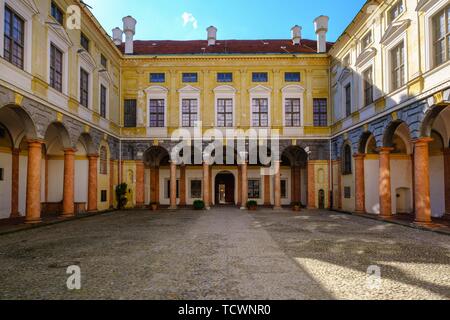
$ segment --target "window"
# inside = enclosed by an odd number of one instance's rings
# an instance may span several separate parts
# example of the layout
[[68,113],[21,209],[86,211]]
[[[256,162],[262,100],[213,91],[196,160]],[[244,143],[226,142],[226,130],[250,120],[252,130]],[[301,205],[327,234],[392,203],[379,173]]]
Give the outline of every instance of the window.
[[344,175],[352,174],[352,155],[351,148],[348,144],[344,146],[343,165],[343,175]]
[[327,99],[313,99],[313,110],[314,122],[314,126],[319,127],[324,127],[328,126],[327,105]]
[[301,116],[300,103],[300,99],[286,99],[285,102],[285,126],[290,127],[299,127],[301,124]]
[[64,23],[64,15],[62,10],[52,1],[51,4],[51,15],[59,24],[63,25]]
[[287,180],[281,180],[281,197],[282,199],[286,199],[287,197]]
[[260,98],[256,99],[253,99],[252,106],[252,126],[255,127],[268,127],[269,123],[268,122],[268,99],[266,98]]
[[133,99],[129,99],[124,101],[124,127],[134,128],[137,125],[136,116],[137,101]]
[[299,82],[301,81],[301,77],[300,72],[286,72],[285,75],[285,82]]
[[4,26],[4,58],[11,63],[18,67],[22,69],[24,68],[24,20],[20,17],[14,12],[6,6],[5,9]]
[[[165,191],[166,195],[166,199],[170,199],[170,180],[171,179],[167,180],[166,185],[166,189]],[[179,180],[177,180],[176,183],[176,198],[179,198]]]
[[256,72],[252,74],[252,81],[255,82],[268,82],[268,73],[260,72]]
[[106,57],[102,54],[101,55],[101,59],[100,57],[101,62],[100,60],[102,67],[103,65],[104,69],[107,69],[107,63],[108,61]]
[[392,22],[403,13],[404,9],[403,3],[402,0],[398,1],[397,1],[389,11],[388,15],[390,24]]
[[363,73],[363,78],[364,84],[363,82],[364,98],[365,106],[370,105],[373,101],[373,77],[372,66],[365,71]]
[[392,49],[391,54],[391,74],[392,80],[391,82],[392,90],[395,90],[401,87],[405,84],[404,53],[404,45],[402,41],[399,45]]
[[233,82],[233,74],[231,73],[218,73],[217,76],[217,82]]
[[186,83],[194,83],[198,82],[198,74],[196,73],[183,73],[182,76],[182,81]]
[[218,99],[217,102],[217,126],[220,127],[233,127],[233,100],[231,99]]
[[373,42],[372,31],[369,31],[363,38],[361,42],[362,50],[364,50],[369,47],[372,42]]
[[348,84],[345,88],[345,97],[346,113],[346,117],[350,116],[352,112],[352,106],[351,89],[351,84]]
[[101,175],[107,175],[108,173],[107,153],[107,150],[105,146],[101,146],[99,154],[100,162],[100,166],[99,170]]
[[185,127],[193,127],[195,126],[197,121],[198,121],[198,103],[197,99],[183,99],[182,102],[182,126]]
[[150,76],[150,82],[153,83],[164,83],[165,81],[165,73],[151,73]]
[[90,41],[82,32],[80,38],[80,43],[83,48],[87,51],[89,51],[89,43]]
[[191,180],[191,198],[194,199],[201,199],[202,197],[202,181],[200,180]]
[[89,73],[85,71],[85,70],[81,68],[80,71],[80,101],[81,105],[87,108],[89,107]]
[[248,198],[251,199],[259,199],[260,197],[260,180],[249,180],[248,183]]
[[163,99],[151,99],[149,104],[150,110],[150,127],[165,127],[165,100]]
[[62,51],[57,48],[54,44],[51,44],[50,51],[50,86],[60,92],[62,92],[62,82],[63,62],[63,55]]
[[0,181],[4,181],[4,168],[0,168]]
[[350,199],[351,197],[351,187],[345,186],[344,189],[344,198],[346,199]]
[[104,118],[106,118],[107,98],[107,90],[105,86],[101,85],[100,88],[100,115]]
[[101,201],[102,203],[107,202],[107,190],[101,190]]
[[450,59],[450,6],[448,6],[436,15],[433,19],[434,39],[433,38],[434,61],[434,65],[438,66],[444,63]]
[[351,64],[351,58],[350,54],[348,54],[344,57],[343,62],[344,67],[349,67]]

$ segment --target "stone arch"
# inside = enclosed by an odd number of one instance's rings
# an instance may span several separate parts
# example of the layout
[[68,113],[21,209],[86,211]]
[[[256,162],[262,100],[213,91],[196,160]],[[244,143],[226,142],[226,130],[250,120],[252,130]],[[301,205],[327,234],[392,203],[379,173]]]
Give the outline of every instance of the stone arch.
[[308,155],[305,150],[305,149],[299,146],[291,146],[283,150],[283,152],[281,156],[282,165],[292,166],[296,166],[305,167],[307,163],[308,159]]
[[366,132],[363,132],[360,138],[358,146],[358,150],[357,148],[359,154],[371,154],[375,153],[377,147],[375,138],[372,132],[368,131],[364,131]]
[[422,137],[431,137],[432,128],[434,123],[438,117],[445,109],[449,107],[449,105],[435,105],[429,109],[425,115],[420,127],[420,133]]
[[407,123],[401,120],[395,120],[388,125],[385,131],[383,138],[383,147],[390,147],[395,149],[391,153],[401,153],[412,154],[411,138],[411,134]]
[[80,141],[84,145],[88,155],[98,155],[99,148],[98,144],[94,143],[94,142],[91,135],[90,134],[85,132],[86,133],[83,133],[79,136],[78,141]]
[[145,151],[144,156],[144,162],[146,166],[151,167],[158,167],[162,165],[167,164],[170,159],[169,151],[165,148],[160,146],[153,146],[151,147]]
[[39,134],[36,127],[35,122],[26,109],[20,106],[13,104],[7,104],[0,107],[0,122],[3,126],[7,128],[10,134],[14,147],[18,148],[23,138],[30,139],[42,139],[45,137]]
[[53,141],[48,141],[53,138],[59,139],[58,140],[60,141],[58,141],[64,149],[73,148],[74,144],[70,136],[69,132],[64,124],[60,122],[53,122],[51,123],[50,123],[46,130],[45,137],[45,141],[47,145],[47,149],[50,151],[55,142],[55,140],[53,139]]

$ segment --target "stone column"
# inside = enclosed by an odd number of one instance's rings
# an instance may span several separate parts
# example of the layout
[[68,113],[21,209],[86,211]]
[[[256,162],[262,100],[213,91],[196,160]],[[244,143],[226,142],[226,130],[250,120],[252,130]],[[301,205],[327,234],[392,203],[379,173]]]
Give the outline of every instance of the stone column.
[[264,177],[263,175],[264,183],[264,206],[268,206],[267,207],[271,206],[271,195],[270,184],[270,180],[271,176],[269,175],[265,175]]
[[239,208],[242,207],[242,172],[241,167],[242,166],[238,165],[238,181],[237,185],[238,191],[238,196],[237,205]]
[[298,194],[297,190],[298,186],[297,185],[297,181],[298,167],[294,166],[291,169],[291,202],[298,202]]
[[414,171],[415,193],[415,222],[420,223],[431,223],[431,213],[430,190],[429,161],[429,143],[434,140],[430,138],[422,138],[414,141]]
[[11,212],[10,216],[11,218],[15,218],[20,216],[19,209],[19,167],[20,149],[13,149],[12,152],[12,174],[11,197]]
[[43,142],[39,141],[28,141],[28,155],[27,176],[26,211],[26,223],[31,224],[37,223],[41,222],[41,169],[42,147]]
[[204,162],[203,165],[203,200],[205,204],[205,208],[208,209],[210,208],[210,188],[209,181],[210,183],[209,175],[210,171],[209,168],[209,164],[206,162]]
[[446,214],[450,215],[450,148],[445,148],[444,151],[444,168],[445,174],[444,172],[445,194],[445,202]]
[[180,201],[179,205],[183,207],[186,206],[186,198],[187,200],[186,191],[186,166],[184,165],[183,164],[180,168],[180,187],[179,185],[180,191]]
[[98,155],[88,155],[89,162],[88,185],[88,212],[93,212],[97,211],[97,200],[98,196],[97,183],[98,169],[97,171],[98,163]]
[[242,179],[241,180],[242,184],[241,186],[242,194],[241,199],[242,197],[241,209],[244,210],[246,209],[248,198],[248,179],[247,162],[243,162],[241,166]]
[[64,149],[64,172],[63,195],[63,217],[72,217],[75,215],[74,194],[74,185],[75,163],[75,149]]
[[136,161],[136,207],[139,208],[143,208],[145,205],[145,166],[143,161]]
[[379,151],[379,184],[380,206],[380,216],[385,217],[392,217],[392,206],[391,183],[390,160],[390,154],[393,148],[386,147],[382,147]]
[[176,210],[177,208],[177,193],[176,195],[177,187],[177,166],[175,162],[171,160],[170,167],[170,205],[169,209],[172,210]]
[[307,187],[308,195],[308,203],[307,205],[308,209],[316,209],[316,202],[315,181],[315,165],[312,161],[308,161],[308,189]]
[[281,176],[280,165],[280,161],[275,161],[274,165],[275,165],[274,187],[274,210],[280,210],[281,208]]
[[365,154],[354,154],[355,164],[355,213],[365,213],[365,177],[364,164]]

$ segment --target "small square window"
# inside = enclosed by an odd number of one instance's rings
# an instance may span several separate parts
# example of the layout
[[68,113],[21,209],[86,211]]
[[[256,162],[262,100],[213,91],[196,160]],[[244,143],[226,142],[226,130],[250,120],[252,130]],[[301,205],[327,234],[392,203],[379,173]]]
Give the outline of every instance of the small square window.
[[82,33],[81,32],[80,41],[80,45],[87,51],[89,51],[89,44],[90,40],[87,37],[87,36]]
[[351,187],[344,187],[344,198],[346,199],[350,199],[351,197]]
[[182,76],[182,81],[186,83],[194,83],[198,82],[198,74],[196,73],[183,73]]
[[233,80],[233,74],[231,73],[218,73],[217,76],[217,82],[232,82]]
[[164,83],[165,81],[165,73],[150,73],[150,82],[153,83]]
[[62,10],[52,1],[51,4],[51,15],[59,24],[63,25],[64,21],[64,14]]
[[194,199],[201,199],[202,197],[202,181],[200,180],[192,180],[191,183],[191,198]]
[[101,64],[106,70],[107,68],[107,61],[108,61],[106,57],[102,54],[101,57]]
[[285,81],[288,82],[299,82],[301,81],[301,77],[300,72],[286,72],[285,75]]
[[268,73],[264,72],[255,72],[252,74],[252,78],[253,82],[268,82]]
[[373,41],[372,32],[370,31],[363,37],[361,41],[362,49],[363,50],[367,49],[369,46]]

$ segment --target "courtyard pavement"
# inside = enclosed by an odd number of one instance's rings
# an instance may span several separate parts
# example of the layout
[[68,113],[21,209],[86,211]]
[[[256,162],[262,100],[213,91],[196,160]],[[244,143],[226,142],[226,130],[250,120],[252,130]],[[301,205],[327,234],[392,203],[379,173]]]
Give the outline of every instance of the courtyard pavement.
[[[206,212],[183,210],[174,212],[164,211],[157,213],[142,211],[115,212],[0,236],[0,299],[317,299],[450,299],[450,236],[359,217],[324,211],[278,212],[263,209],[250,213],[232,208],[219,208]],[[67,266],[78,265],[81,269],[81,290],[69,291],[66,286]],[[381,272],[381,281],[367,273],[368,269]]]

